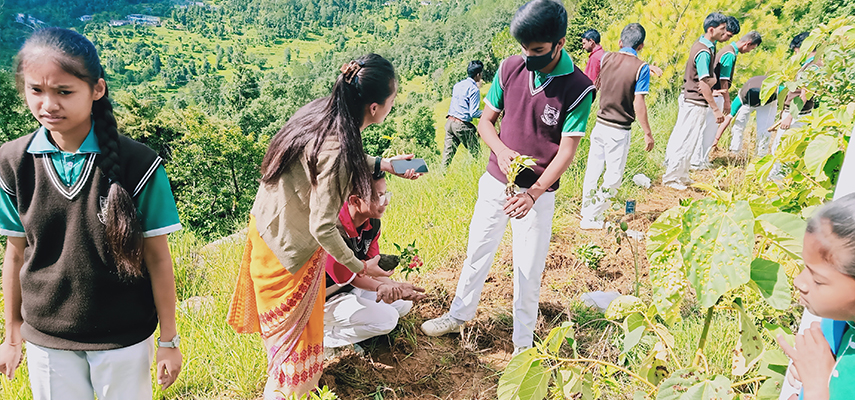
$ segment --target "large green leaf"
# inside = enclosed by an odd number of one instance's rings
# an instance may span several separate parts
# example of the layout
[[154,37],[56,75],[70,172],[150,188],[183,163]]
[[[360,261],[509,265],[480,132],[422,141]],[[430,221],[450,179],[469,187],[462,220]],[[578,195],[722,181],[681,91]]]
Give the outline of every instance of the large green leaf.
[[670,373],[668,366],[668,353],[664,344],[660,341],[655,344],[647,356],[642,362],[639,371],[639,375],[653,384],[657,385],[668,377]]
[[751,264],[751,279],[757,287],[762,295],[773,308],[780,310],[784,310],[788,308],[792,301],[790,287],[785,270],[779,263],[760,258],[756,258]]
[[501,400],[514,400],[520,393],[521,387],[525,379],[530,376],[529,372],[534,368],[536,372],[543,369],[540,364],[535,358],[537,351],[535,348],[530,348],[518,354],[511,359],[500,379],[497,391],[497,397]]
[[544,342],[545,342],[550,353],[557,354],[562,346],[566,341],[567,337],[573,338],[574,334],[573,327],[573,323],[569,321],[565,321],[561,326],[552,329]]
[[750,278],[750,264],[754,243],[754,217],[748,201],[739,201],[729,204],[707,198],[696,202],[689,207],[683,218],[683,229],[679,238],[683,246],[683,261],[687,279],[694,288],[701,305],[706,308],[713,306],[723,294],[748,282]]
[[800,260],[803,246],[803,241],[806,224],[805,220],[798,216],[793,214],[780,212],[761,215],[758,219],[764,231],[765,236],[770,239],[772,243],[782,249],[791,257],[795,260]]
[[635,312],[643,312],[645,308],[643,302],[635,296],[627,295],[622,295],[613,300],[609,305],[605,313],[605,317],[612,320],[623,318]]
[[740,335],[733,353],[732,372],[734,376],[741,376],[748,372],[760,358],[764,350],[764,345],[760,334],[757,329],[752,318],[746,314],[739,299],[734,302],[734,306],[738,312],[740,317]]
[[686,210],[686,207],[678,206],[670,209],[661,214],[656,220],[648,229],[646,242],[646,246],[648,258],[653,263],[661,263],[663,256],[667,250],[678,244],[678,238],[682,229],[682,217]]
[[824,134],[820,134],[813,139],[807,147],[804,156],[804,162],[807,169],[815,178],[819,178],[824,173],[823,170],[825,163],[831,156],[839,150],[838,138]]
[[757,393],[757,400],[771,400],[778,399],[785,379],[785,375],[789,360],[787,356],[779,349],[771,349],[766,351],[761,359],[760,366],[757,374],[769,377],[761,386]]
[[679,399],[684,400],[727,400],[733,398],[733,393],[730,389],[731,383],[729,379],[720,375],[716,375],[712,381],[708,380],[705,380],[694,385]]
[[639,313],[633,313],[626,318],[623,323],[623,327],[625,332],[623,343],[623,349],[622,353],[625,354],[632,350],[639,342],[647,328],[647,326],[643,315]]
[[546,397],[548,390],[548,385],[551,378],[551,371],[544,366],[541,361],[535,361],[531,366],[521,384],[519,389],[518,396],[519,400],[542,400]]
[[694,368],[678,370],[672,373],[669,378],[663,381],[659,388],[657,395],[656,400],[680,400],[685,393],[692,387],[706,378]]

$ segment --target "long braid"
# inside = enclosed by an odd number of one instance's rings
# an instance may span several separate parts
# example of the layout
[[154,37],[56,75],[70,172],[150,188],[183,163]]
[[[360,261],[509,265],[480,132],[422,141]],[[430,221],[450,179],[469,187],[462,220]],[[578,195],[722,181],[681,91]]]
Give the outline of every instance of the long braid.
[[102,153],[99,159],[99,166],[110,182],[110,186],[105,214],[105,220],[108,244],[120,274],[130,277],[139,277],[143,275],[142,255],[143,247],[143,239],[141,225],[137,217],[136,208],[130,195],[121,183],[122,171],[120,161],[119,137],[116,120],[113,113],[113,107],[108,97],[109,93],[105,92],[104,96],[93,103],[92,112],[94,128]]

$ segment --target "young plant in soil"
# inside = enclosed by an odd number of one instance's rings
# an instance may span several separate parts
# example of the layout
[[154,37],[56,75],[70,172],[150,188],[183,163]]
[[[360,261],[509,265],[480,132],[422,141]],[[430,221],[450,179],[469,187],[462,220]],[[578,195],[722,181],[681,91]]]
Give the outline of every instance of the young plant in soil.
[[408,280],[409,274],[413,272],[420,273],[420,267],[424,265],[424,263],[419,256],[415,240],[410,245],[400,245],[396,243],[393,244],[400,253],[399,259],[403,266],[402,268],[406,280]]

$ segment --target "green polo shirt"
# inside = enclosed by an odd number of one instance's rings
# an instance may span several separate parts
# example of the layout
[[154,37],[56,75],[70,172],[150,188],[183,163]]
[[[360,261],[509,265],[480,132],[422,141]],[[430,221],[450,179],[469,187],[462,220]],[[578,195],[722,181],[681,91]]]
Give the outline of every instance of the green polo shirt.
[[[166,234],[182,229],[171,188],[164,168],[161,164],[147,183],[134,200],[143,230],[143,237],[152,237]],[[73,185],[81,175],[87,156],[94,153],[100,155],[100,148],[93,127],[77,151],[72,153],[59,150],[49,139],[45,128],[41,127],[36,133],[27,149],[28,154],[49,154],[52,164],[63,183],[68,186]],[[15,237],[25,237],[25,231],[20,219],[15,200],[4,191],[0,190],[0,235]]]
[[[699,52],[695,58],[695,64],[699,79],[711,76],[711,72],[709,67],[711,60],[711,54],[706,52]],[[714,52],[715,47],[715,43],[709,40],[702,36],[699,40],[702,44],[706,45],[710,50]]]
[[[736,54],[728,52],[728,53],[723,54],[719,61],[720,66],[721,64],[719,80],[732,80],[734,68],[736,60]],[[737,54],[739,51],[734,44],[730,44],[734,49]]]
[[[562,129],[562,136],[566,137],[571,136],[584,136],[586,131],[587,123],[593,100],[593,93],[590,92],[585,95],[583,99],[565,118]],[[550,77],[568,75],[574,71],[575,67],[569,55],[562,48],[560,58],[553,71],[548,74],[544,74],[539,71],[534,71],[534,84],[538,87],[542,86]],[[501,65],[497,71],[491,86],[484,100],[486,105],[497,112],[503,111],[504,107],[503,91],[500,84]]]
[[849,399],[855,391],[855,336],[855,327],[853,327],[853,322],[848,322],[849,326],[843,335],[837,353],[837,360],[829,381],[829,388],[830,400]]

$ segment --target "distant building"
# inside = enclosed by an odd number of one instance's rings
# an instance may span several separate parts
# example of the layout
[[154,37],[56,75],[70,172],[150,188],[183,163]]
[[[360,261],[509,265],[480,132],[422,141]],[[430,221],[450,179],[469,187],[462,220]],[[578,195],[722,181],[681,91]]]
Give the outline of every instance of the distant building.
[[138,24],[153,26],[159,26],[161,21],[159,17],[141,14],[131,14],[126,16],[126,17],[131,23]]
[[128,25],[132,23],[131,21],[127,20],[110,20],[109,25],[114,27],[118,27]]
[[18,13],[15,18],[16,22],[23,24],[25,24],[26,16],[26,15],[22,13]]
[[92,15],[83,15],[78,18],[80,21],[85,22],[92,21],[93,18]]

